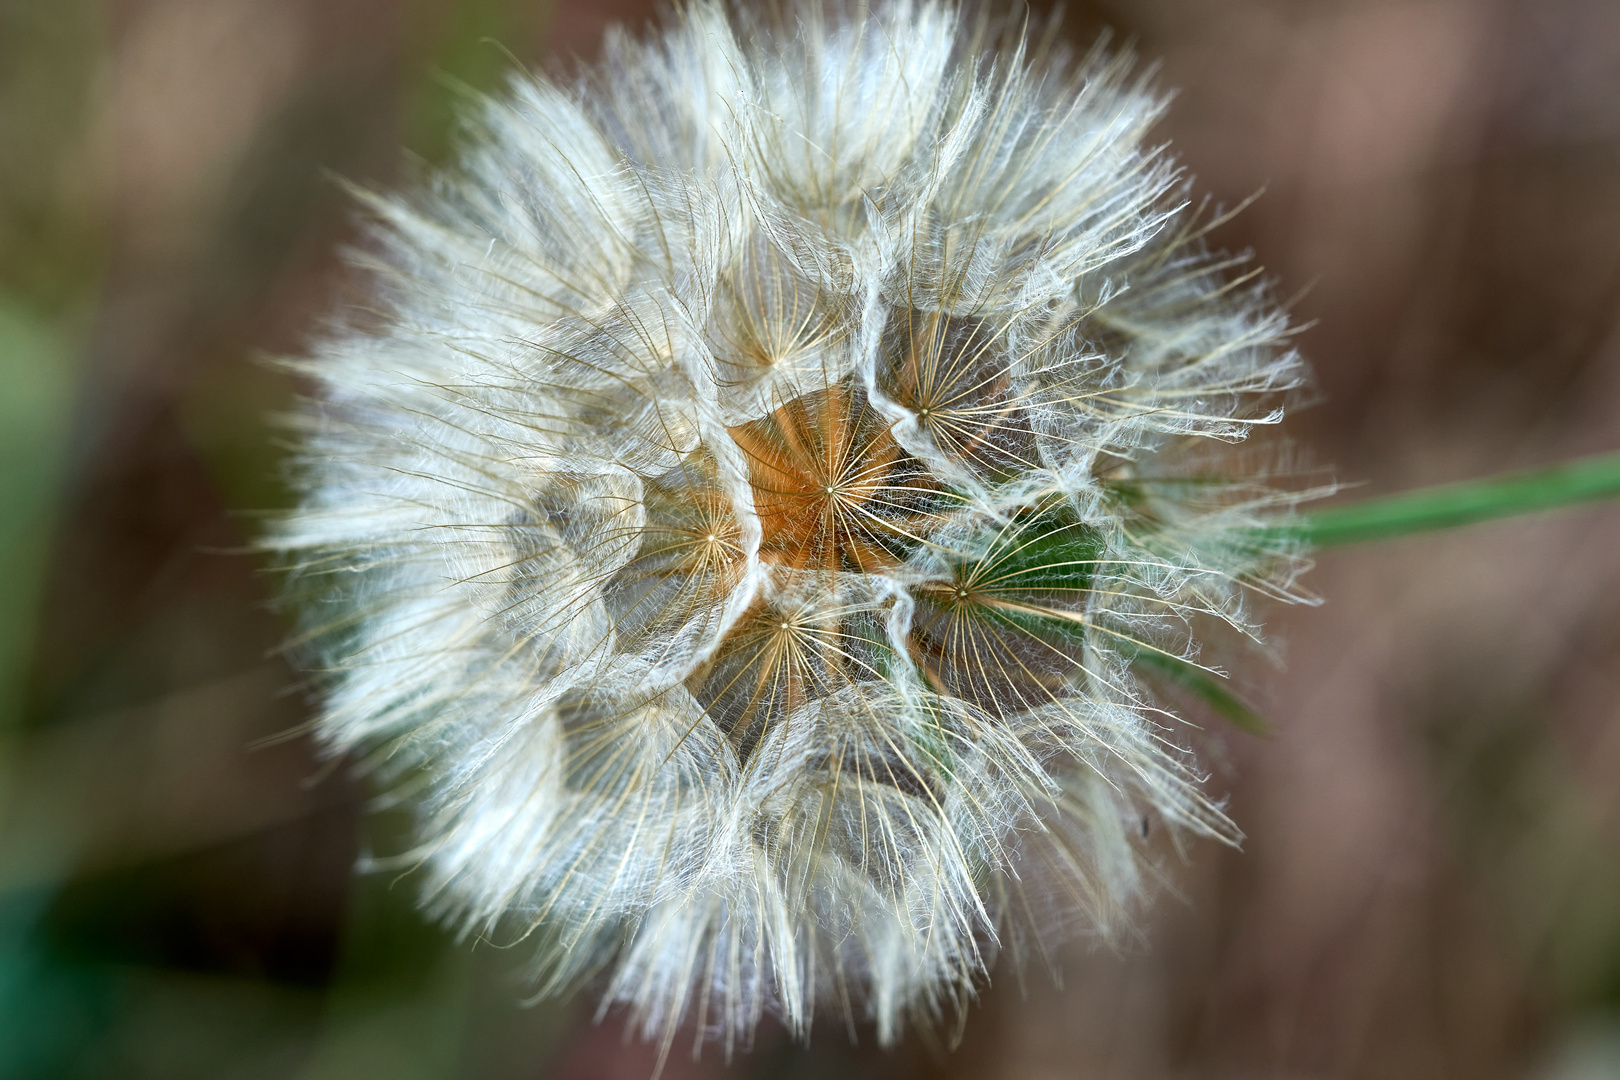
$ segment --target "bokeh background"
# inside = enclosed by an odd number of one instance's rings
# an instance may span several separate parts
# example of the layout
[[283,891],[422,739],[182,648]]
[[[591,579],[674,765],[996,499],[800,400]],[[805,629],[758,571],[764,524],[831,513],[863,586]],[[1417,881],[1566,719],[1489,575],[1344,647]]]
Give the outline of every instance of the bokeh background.
[[[364,851],[397,849],[405,822],[302,734],[311,706],[276,647],[288,632],[262,561],[245,552],[262,513],[287,504],[270,415],[298,389],[259,359],[294,352],[363,288],[339,256],[357,232],[337,177],[385,187],[450,153],[466,88],[497,88],[514,62],[556,68],[593,54],[606,22],[647,20],[645,0],[0,0],[0,1078],[648,1078],[655,1056],[581,1001],[525,1007],[522,952],[455,943],[415,914],[413,880],[353,872]],[[1270,613],[1284,663],[1242,673],[1276,733],[1209,732],[1212,781],[1250,837],[1241,853],[1199,843],[1127,949],[1065,954],[1063,989],[998,970],[954,1056],[849,1045],[832,1029],[800,1052],[768,1028],[748,1059],[672,1059],[667,1077],[1347,1077],[1592,1080],[1620,1074],[1620,509],[1612,504],[1325,553],[1310,579],[1325,605]],[[1299,339],[1318,371],[1317,403],[1287,423],[1302,451],[1369,495],[1620,447],[1620,5],[1610,0],[1096,0],[1070,4],[1066,27],[1082,43],[1107,26],[1151,57],[1180,96],[1162,130],[1209,193],[1229,204],[1266,189],[1216,240],[1256,251],[1309,328]]]

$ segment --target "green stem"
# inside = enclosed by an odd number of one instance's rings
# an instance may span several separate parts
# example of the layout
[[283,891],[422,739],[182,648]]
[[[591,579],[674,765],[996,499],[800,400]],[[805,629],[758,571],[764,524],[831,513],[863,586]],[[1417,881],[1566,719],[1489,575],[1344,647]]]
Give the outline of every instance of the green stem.
[[1266,530],[1274,535],[1294,536],[1317,548],[1387,539],[1537,511],[1595,499],[1620,496],[1620,451],[1567,462],[1547,468],[1434,487],[1317,511],[1299,522]]

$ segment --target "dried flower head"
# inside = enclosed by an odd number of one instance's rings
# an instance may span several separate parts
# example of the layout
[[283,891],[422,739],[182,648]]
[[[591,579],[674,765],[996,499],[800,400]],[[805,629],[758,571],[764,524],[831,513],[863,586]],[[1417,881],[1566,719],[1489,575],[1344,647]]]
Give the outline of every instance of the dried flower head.
[[1144,669],[1176,670],[1195,654],[1189,621],[1205,615],[1247,629],[1245,591],[1288,592],[1295,562],[1254,539],[1260,513],[1288,499],[1209,451],[1279,419],[1276,397],[1302,377],[1281,316],[1250,278],[1208,252],[1174,164],[1142,141],[1164,104],[1117,54],[1070,58],[1048,41],[967,21],[948,3],[897,1],[873,10],[804,5],[770,19],[696,2],[650,41],[611,36],[605,60],[572,89],[525,76],[478,113],[459,168],[413,199],[372,197],[380,312],[331,334],[301,366],[321,388],[303,417],[302,504],[270,540],[322,594],[309,610],[329,681],[319,732],[334,752],[364,747],[390,775],[423,781],[420,860],[434,909],[474,931],[533,935],[548,993],[593,977],[655,1037],[687,1021],[732,1047],[770,1009],[802,1035],[818,1002],[894,1040],[905,1025],[956,1020],[997,952],[1031,953],[1063,933],[1113,934],[1142,888],[1146,822],[1234,841],[1239,832],[1204,792],[1173,716],[1153,701]]

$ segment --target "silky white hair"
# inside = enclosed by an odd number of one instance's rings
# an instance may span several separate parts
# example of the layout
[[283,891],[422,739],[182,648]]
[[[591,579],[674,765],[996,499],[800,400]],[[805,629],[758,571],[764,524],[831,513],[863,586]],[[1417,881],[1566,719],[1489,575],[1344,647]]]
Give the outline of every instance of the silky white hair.
[[666,1049],[677,1028],[744,1045],[766,1010],[804,1036],[819,1005],[891,1042],[907,1026],[952,1029],[998,953],[1039,954],[1064,935],[1117,936],[1143,891],[1147,821],[1235,843],[1240,832],[1203,790],[1177,719],[1154,694],[1155,673],[1198,672],[1192,619],[1252,630],[1247,595],[1291,597],[1300,559],[1260,525],[1292,500],[1225,447],[1280,419],[1280,396],[1303,379],[1285,319],[1241,260],[1212,256],[1173,161],[1142,141],[1166,104],[1117,52],[1070,57],[1050,38],[967,19],[948,2],[897,0],[872,9],[803,3],[767,17],[698,0],[644,41],[617,33],[573,88],[526,74],[477,109],[458,165],[409,198],[362,195],[376,222],[365,256],[378,299],[294,365],[319,386],[301,417],[300,504],[267,539],[293,569],[326,692],[317,730],[333,753],[362,748],[381,779],[420,791],[420,864],[431,909],[473,933],[532,938],[544,994],[592,981]]

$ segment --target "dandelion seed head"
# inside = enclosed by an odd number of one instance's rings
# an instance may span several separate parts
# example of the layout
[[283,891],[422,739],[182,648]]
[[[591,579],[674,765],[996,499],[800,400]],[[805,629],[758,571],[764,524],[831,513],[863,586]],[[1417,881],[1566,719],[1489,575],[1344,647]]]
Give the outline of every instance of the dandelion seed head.
[[363,196],[376,221],[367,255],[382,315],[331,333],[300,366],[320,387],[302,419],[301,504],[269,538],[312,592],[310,632],[327,680],[319,733],[333,751],[363,750],[382,778],[421,778],[419,856],[431,909],[472,932],[531,938],[544,993],[591,981],[665,1044],[682,1022],[733,1049],[768,1010],[805,1035],[818,1006],[895,1040],[907,1026],[953,1026],[999,954],[1042,956],[1060,934],[1117,936],[1144,891],[1148,822],[1235,842],[1239,832],[1205,791],[1177,721],[1138,673],[1141,656],[1192,657],[1191,622],[1208,616],[1252,633],[1247,595],[1291,596],[1298,561],[1251,527],[1291,498],[1218,453],[1281,415],[1276,400],[1303,378],[1283,317],[1257,284],[1208,251],[1177,166],[1143,139],[1165,105],[1121,53],[1074,56],[936,3],[898,1],[871,9],[803,4],[771,19],[697,2],[648,39],[610,35],[604,60],[571,87],[524,75],[478,109],[460,164],[411,197]]

